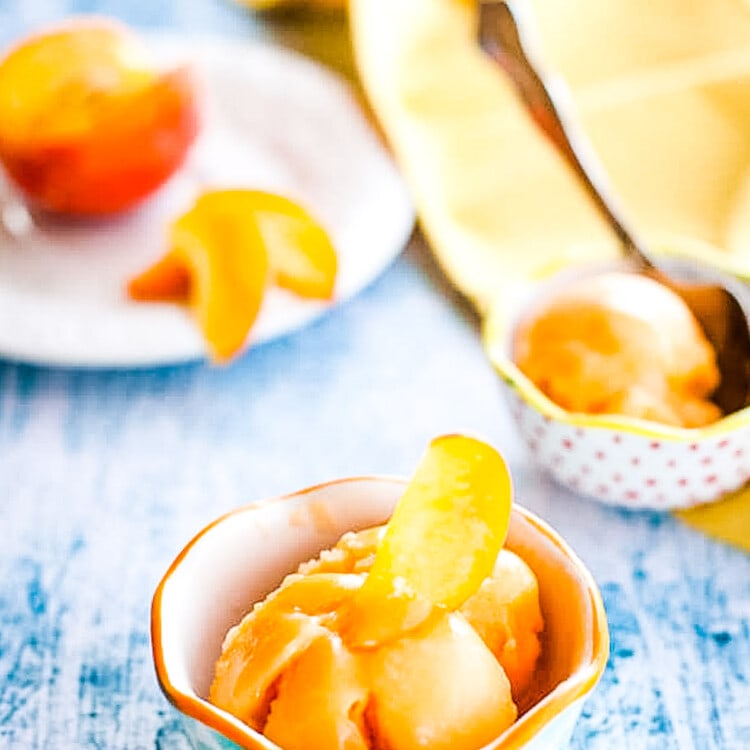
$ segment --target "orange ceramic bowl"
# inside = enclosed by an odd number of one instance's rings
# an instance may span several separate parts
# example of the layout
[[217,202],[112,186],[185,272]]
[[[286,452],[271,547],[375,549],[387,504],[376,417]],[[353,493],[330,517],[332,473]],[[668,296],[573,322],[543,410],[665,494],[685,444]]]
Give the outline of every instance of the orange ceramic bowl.
[[[406,484],[400,479],[377,477],[344,479],[309,488],[290,495],[256,502],[227,514],[201,531],[175,559],[159,584],[153,599],[151,629],[154,661],[158,680],[167,698],[181,713],[195,746],[208,749],[249,748],[253,750],[279,750],[277,745],[207,700],[213,669],[226,632],[259,600],[276,587],[301,562],[332,546],[344,532],[381,524],[388,519]],[[533,569],[539,581],[545,627],[536,694],[531,706],[522,706],[519,720],[483,750],[549,750],[566,747],[586,697],[594,688],[607,662],[609,641],[605,614],[597,585],[578,557],[551,528],[520,506],[514,507],[506,546],[521,556]]]

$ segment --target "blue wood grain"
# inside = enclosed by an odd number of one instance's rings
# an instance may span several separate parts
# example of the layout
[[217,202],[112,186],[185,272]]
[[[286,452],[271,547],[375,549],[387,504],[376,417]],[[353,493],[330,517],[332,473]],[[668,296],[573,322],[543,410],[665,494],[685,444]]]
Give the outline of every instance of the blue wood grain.
[[667,710],[657,674],[643,666],[651,661],[648,642],[634,611],[633,604],[623,586],[617,583],[609,583],[602,586],[602,592],[611,626],[611,640],[610,659],[597,694],[589,702],[584,711],[584,720],[580,725],[575,739],[581,748],[602,747],[614,736],[627,737],[630,747],[671,749],[678,746],[673,736],[673,725]]

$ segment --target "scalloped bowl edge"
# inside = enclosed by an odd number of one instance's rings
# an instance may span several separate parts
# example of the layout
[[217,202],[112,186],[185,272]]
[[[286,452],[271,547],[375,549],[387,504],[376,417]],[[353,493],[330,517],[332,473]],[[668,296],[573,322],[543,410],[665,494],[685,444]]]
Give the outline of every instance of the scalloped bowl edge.
[[[211,670],[227,628],[238,621],[253,603],[270,591],[298,563],[334,543],[343,532],[385,522],[405,485],[404,479],[382,476],[341,479],[243,506],[215,520],[196,535],[179,554],[156,587],[151,608],[152,650],[157,679],[166,697],[182,715],[187,733],[198,746],[210,750],[245,748],[252,750],[280,750],[275,744],[205,699]],[[609,635],[604,607],[594,579],[577,556],[553,529],[524,509],[514,505],[509,546],[517,545],[527,560],[533,559],[540,578],[540,591],[560,588],[571,593],[580,606],[586,632],[581,635],[580,662],[499,738],[483,750],[535,750],[563,748],[569,740],[587,695],[594,689],[605,668],[609,652]],[[543,586],[543,577],[560,576],[555,586]],[[558,628],[553,619],[566,616],[550,614],[549,627]]]

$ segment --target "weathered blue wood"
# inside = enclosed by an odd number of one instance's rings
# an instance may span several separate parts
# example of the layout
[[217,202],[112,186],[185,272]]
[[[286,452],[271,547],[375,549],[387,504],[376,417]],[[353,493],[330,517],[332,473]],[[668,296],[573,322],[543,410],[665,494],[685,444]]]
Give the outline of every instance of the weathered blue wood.
[[[750,747],[750,557],[708,540],[667,516],[609,509],[567,493],[536,474],[515,435],[497,381],[482,352],[471,320],[437,285],[418,243],[363,294],[302,332],[259,348],[225,370],[196,365],[139,372],[77,373],[0,364],[0,749],[49,750],[72,748],[187,750],[187,741],[155,683],[147,629],[150,598],[159,577],[179,549],[203,524],[240,503],[339,476],[378,472],[409,473],[430,437],[445,431],[468,430],[482,434],[503,450],[512,464],[519,501],[553,524],[585,559],[602,587],[612,632],[612,657],[600,687],[588,702],[572,746],[577,750],[742,750]],[[242,34],[258,32],[247,15],[218,0],[153,2],[0,0],[0,44],[38,24],[73,10],[111,12],[134,24]]]

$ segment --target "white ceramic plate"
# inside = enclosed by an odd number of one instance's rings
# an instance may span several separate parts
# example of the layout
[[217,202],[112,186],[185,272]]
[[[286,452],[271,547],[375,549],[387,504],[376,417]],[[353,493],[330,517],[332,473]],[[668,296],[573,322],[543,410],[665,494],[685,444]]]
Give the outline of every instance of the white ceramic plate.
[[[248,187],[280,192],[303,203],[328,228],[339,255],[339,273],[334,304],[351,297],[374,279],[402,250],[412,229],[414,213],[404,182],[343,81],[315,63],[280,48],[254,42],[156,37],[152,47],[163,57],[191,60],[203,85],[205,112],[204,128],[185,167],[139,209],[117,219],[94,223],[44,222],[19,241],[0,228],[0,355],[37,364],[83,367],[135,367],[167,364],[202,358],[206,352],[201,338],[186,312],[172,305],[132,303],[124,295],[124,281],[164,252],[164,229],[170,218],[188,206],[203,187]],[[269,291],[248,342],[252,345],[295,331],[320,315],[331,305],[302,299],[274,288]]]

